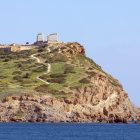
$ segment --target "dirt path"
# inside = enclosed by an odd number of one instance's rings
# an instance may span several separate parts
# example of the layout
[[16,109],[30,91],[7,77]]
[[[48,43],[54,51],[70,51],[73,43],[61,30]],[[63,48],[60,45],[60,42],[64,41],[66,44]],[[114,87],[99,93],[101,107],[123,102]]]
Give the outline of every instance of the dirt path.
[[[36,60],[38,62],[36,63],[44,64],[37,56],[36,58],[37,53],[35,54],[33,54],[30,56],[31,58]],[[46,84],[49,85],[50,83],[45,80],[41,79],[40,76],[42,75],[38,76],[37,75],[36,79],[41,81]],[[51,64],[49,63],[47,64],[48,66],[47,72],[43,73],[46,74],[47,74],[51,72]],[[51,51],[48,47],[47,49],[50,54]]]
[[36,59],[37,63],[42,63],[40,59],[35,56],[36,55],[38,54],[33,54],[30,56],[32,59]]

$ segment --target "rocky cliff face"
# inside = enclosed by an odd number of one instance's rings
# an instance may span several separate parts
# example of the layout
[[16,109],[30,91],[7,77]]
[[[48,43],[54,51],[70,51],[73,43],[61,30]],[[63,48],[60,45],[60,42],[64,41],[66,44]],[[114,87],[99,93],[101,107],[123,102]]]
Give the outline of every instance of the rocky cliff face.
[[[140,119],[139,109],[136,109],[129,99],[128,96],[119,82],[115,79],[101,70],[97,68],[88,68],[87,73],[87,77],[89,84],[83,87],[75,87],[71,88],[72,95],[68,98],[57,98],[51,95],[51,92],[48,92],[48,94],[28,94],[20,96],[7,97],[3,98],[0,102],[0,122],[8,122],[12,121],[17,122],[71,122],[106,122],[111,123],[116,122],[114,123],[122,122],[126,123],[126,122]],[[84,48],[80,44],[76,43],[70,43],[64,46],[60,46],[61,53],[66,54],[66,56],[74,55],[79,54],[85,55]]]
[[73,122],[108,122],[112,123],[114,122],[119,123],[117,122],[122,122],[126,123],[128,121],[137,120],[139,119],[134,107],[125,93],[120,89],[117,90],[108,88],[110,89],[107,90],[112,90],[111,93],[106,94],[106,95],[102,93],[97,93],[96,90],[91,87],[87,87],[89,88],[77,89],[76,90],[74,96],[72,99],[63,99],[59,100],[51,96],[45,95],[41,96],[37,95],[29,95],[9,97],[4,98],[0,103],[0,121],[5,122],[13,121],[18,122]]

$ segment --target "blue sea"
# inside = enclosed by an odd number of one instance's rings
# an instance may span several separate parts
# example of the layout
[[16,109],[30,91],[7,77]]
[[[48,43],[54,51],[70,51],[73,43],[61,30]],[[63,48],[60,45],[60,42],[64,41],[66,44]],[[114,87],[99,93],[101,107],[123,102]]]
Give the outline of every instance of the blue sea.
[[34,123],[36,124],[30,123],[0,123],[0,140],[140,140],[140,124],[57,124],[39,123]]

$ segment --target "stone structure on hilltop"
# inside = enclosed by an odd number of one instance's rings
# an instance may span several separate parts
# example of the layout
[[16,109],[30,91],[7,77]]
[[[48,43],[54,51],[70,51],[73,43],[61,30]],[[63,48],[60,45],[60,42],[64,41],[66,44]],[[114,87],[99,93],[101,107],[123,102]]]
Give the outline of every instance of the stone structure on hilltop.
[[47,36],[47,42],[50,43],[54,43],[58,42],[58,34],[56,33],[52,34],[51,34]]
[[0,45],[0,50],[6,52],[11,52],[11,46]]
[[41,33],[40,32],[37,36],[37,42],[44,42],[45,40],[45,38],[43,34]]
[[19,45],[13,44],[15,45],[11,44],[13,45],[1,45],[0,48],[1,51],[9,53],[10,52],[19,52],[25,50],[30,50],[37,47],[38,46],[32,45]]
[[47,42],[43,33],[39,33],[38,35],[37,33],[37,38],[35,43],[34,44],[34,45],[41,46],[47,44]]
[[43,33],[39,33],[38,35],[37,33],[36,42],[32,44],[29,44],[28,42],[25,44],[24,45],[18,44],[12,43],[14,44],[8,45],[0,45],[0,50],[6,52],[18,52],[24,50],[28,50],[38,47],[46,45],[48,45],[48,43],[58,43],[58,35],[57,33],[51,34],[47,36],[47,41],[46,38]]
[[11,46],[11,51],[14,52],[19,52],[25,50],[30,50],[38,47],[34,45],[17,45],[15,46]]
[[57,43],[58,41],[58,34],[56,33],[51,34],[47,36],[47,42],[45,38],[45,37],[42,33],[38,33],[40,34],[37,34],[37,39],[35,43],[33,44],[35,45],[42,46],[43,45],[47,45],[49,43]]

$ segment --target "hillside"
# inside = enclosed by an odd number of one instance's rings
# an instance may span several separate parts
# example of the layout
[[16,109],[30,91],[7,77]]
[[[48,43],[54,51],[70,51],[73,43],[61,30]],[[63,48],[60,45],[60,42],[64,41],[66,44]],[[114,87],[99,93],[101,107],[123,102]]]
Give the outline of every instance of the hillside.
[[122,86],[117,79],[115,79],[110,75],[103,71],[101,67],[92,60],[85,55],[85,48],[78,43],[74,42],[75,43],[60,43],[50,44],[31,50],[5,54],[4,52],[0,52],[0,101],[0,121],[7,122],[13,121],[20,122],[111,122],[109,123],[118,122],[126,122],[134,120],[139,120],[140,111],[136,108],[132,104]]

